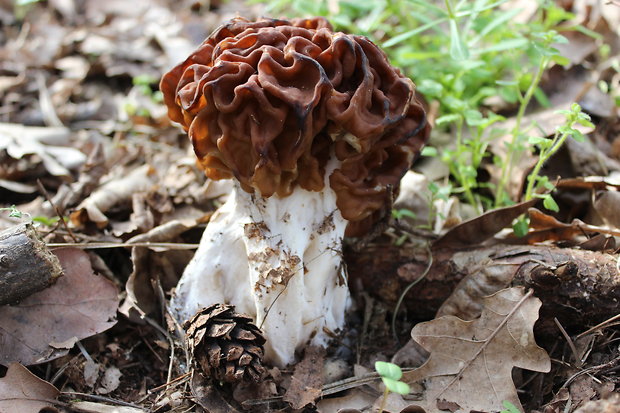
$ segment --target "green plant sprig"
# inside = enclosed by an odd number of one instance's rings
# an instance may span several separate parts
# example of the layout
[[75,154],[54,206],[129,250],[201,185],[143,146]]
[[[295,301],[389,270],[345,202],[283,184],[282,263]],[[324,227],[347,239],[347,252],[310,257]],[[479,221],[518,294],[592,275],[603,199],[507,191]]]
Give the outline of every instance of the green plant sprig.
[[375,364],[375,369],[380,376],[385,386],[385,387],[379,413],[383,413],[389,392],[391,392],[403,395],[409,394],[410,388],[408,384],[401,381],[400,380],[403,374],[401,368],[395,364],[387,362],[377,361]]
[[535,197],[539,197],[543,198],[546,208],[558,212],[558,207],[550,194],[543,194],[539,195],[535,193],[535,189],[542,187],[548,190],[554,189],[554,187],[549,181],[547,177],[540,176],[540,171],[543,166],[562,146],[568,138],[572,138],[582,143],[585,139],[582,133],[574,127],[577,124],[587,127],[593,128],[594,126],[589,115],[583,113],[579,104],[573,103],[569,110],[559,110],[555,112],[562,114],[567,118],[563,125],[557,127],[554,135],[552,139],[541,137],[529,137],[528,142],[539,149],[539,158],[531,173],[527,177],[527,186],[524,198],[525,202]]
[[509,146],[508,157],[501,170],[500,178],[495,197],[495,206],[499,207],[506,204],[504,197],[508,179],[512,174],[512,169],[516,161],[523,151],[523,146],[520,141],[524,135],[522,132],[522,123],[526,110],[539,87],[543,74],[553,60],[564,63],[564,58],[560,56],[558,50],[551,46],[555,43],[568,43],[567,39],[559,34],[554,30],[550,30],[546,32],[533,34],[538,39],[533,42],[535,48],[540,55],[537,70],[526,91],[525,96],[518,93],[519,107],[515,120],[515,125],[511,132],[511,139]]

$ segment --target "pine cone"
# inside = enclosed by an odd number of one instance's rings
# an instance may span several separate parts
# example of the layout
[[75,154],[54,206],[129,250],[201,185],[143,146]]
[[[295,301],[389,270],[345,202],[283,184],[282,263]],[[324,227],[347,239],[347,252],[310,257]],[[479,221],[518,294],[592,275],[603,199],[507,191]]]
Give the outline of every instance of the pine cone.
[[219,381],[234,383],[244,380],[251,380],[258,382],[265,370],[262,364],[264,338],[258,327],[254,325],[251,318],[242,314],[235,313],[234,306],[228,305],[216,304],[202,309],[185,324],[187,345],[194,364],[205,375]]

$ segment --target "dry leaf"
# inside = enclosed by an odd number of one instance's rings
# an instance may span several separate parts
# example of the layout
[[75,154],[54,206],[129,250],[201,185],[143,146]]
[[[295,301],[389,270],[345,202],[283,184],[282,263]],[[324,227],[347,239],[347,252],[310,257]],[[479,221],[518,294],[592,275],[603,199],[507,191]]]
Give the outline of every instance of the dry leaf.
[[73,224],[79,227],[85,225],[89,222],[94,222],[99,228],[103,228],[107,226],[109,222],[105,213],[114,206],[120,203],[129,201],[134,193],[147,191],[155,186],[157,178],[155,171],[148,165],[143,165],[130,172],[125,176],[119,179],[113,179],[102,185],[87,198],[77,207],[76,211],[71,214],[71,220]]
[[291,378],[291,383],[284,396],[283,400],[289,403],[293,409],[300,409],[307,405],[312,403],[321,396],[321,390],[323,382],[323,368],[325,349],[321,347],[313,346],[308,346],[305,350],[304,358],[295,367],[293,375]]
[[443,303],[437,312],[436,317],[440,317],[448,315],[457,317],[462,320],[469,321],[478,318],[483,310],[485,298],[507,287],[510,283],[519,269],[521,265],[512,263],[508,260],[502,260],[501,258],[486,256],[474,252],[466,255],[472,255],[477,257],[478,259],[466,267],[467,271],[467,275],[461,280],[453,290],[451,294]]
[[5,149],[12,159],[20,159],[27,155],[38,155],[46,169],[50,174],[58,176],[70,176],[70,169],[76,169],[86,161],[86,155],[74,148],[66,146],[71,144],[70,137],[70,129],[62,127],[33,127],[16,124],[0,123],[0,133],[3,137],[0,141],[0,150]]
[[358,388],[354,388],[343,396],[339,397],[325,398],[317,402],[316,408],[319,413],[344,413],[345,411],[356,412],[360,412],[360,410],[365,410],[372,406],[377,397],[365,391]]
[[115,366],[111,366],[105,370],[104,374],[101,380],[101,386],[95,391],[99,394],[107,394],[117,389],[120,383],[120,378],[122,375],[121,371]]
[[241,413],[232,406],[229,402],[225,400],[219,388],[209,380],[205,378],[195,371],[194,370],[190,383],[191,392],[197,403],[209,413]]
[[100,403],[81,401],[77,401],[72,403],[71,402],[71,407],[78,411],[86,413],[143,413],[148,412],[143,409],[126,406],[110,405]]
[[58,396],[59,392],[54,386],[36,376],[23,366],[17,363],[11,363],[4,378],[0,378],[0,413],[18,412],[21,413],[38,413],[43,409],[53,405],[45,400],[53,400]]
[[606,191],[596,195],[597,196],[593,206],[596,211],[606,224],[611,227],[620,228],[620,192],[612,191]]
[[531,244],[552,240],[566,240],[573,239],[576,235],[595,234],[606,234],[612,236],[620,236],[620,231],[616,229],[586,224],[582,221],[578,219],[574,219],[570,224],[566,224],[559,221],[553,217],[545,214],[535,208],[531,208],[527,211],[530,218],[530,225],[534,230],[530,232],[522,239]]
[[433,244],[433,248],[451,248],[470,247],[480,243],[493,236],[512,222],[516,218],[525,212],[539,200],[534,199],[529,201],[523,202],[509,207],[501,208],[487,212],[477,217],[462,223],[451,229]]
[[540,300],[524,293],[524,288],[518,287],[503,290],[485,299],[485,306],[479,319],[467,322],[451,316],[447,316],[416,325],[412,331],[412,338],[431,352],[429,360],[418,369],[404,374],[402,381],[413,382],[425,380],[426,391],[423,400],[415,403],[430,412],[438,412],[437,401],[456,403],[460,407],[459,412],[478,411],[496,411],[500,409],[503,401],[508,401],[520,408],[520,403],[511,376],[513,367],[544,372],[550,371],[550,360],[545,350],[539,347],[534,340],[533,329],[541,304]]
[[118,303],[118,293],[116,287],[108,280],[103,277],[94,275],[87,252],[74,248],[57,249],[53,253],[58,257],[65,273],[53,286],[30,296],[17,305],[0,307],[0,364],[6,365],[16,361],[26,365],[45,362],[66,354],[68,349],[59,344],[75,338],[79,340],[99,333],[106,330],[114,325]]
[[[127,295],[119,310],[120,313],[137,322],[144,314],[149,314],[157,308],[157,291],[154,291],[153,282],[157,280],[162,283],[164,288],[170,288],[178,282],[178,277],[191,258],[193,252],[177,250],[155,252],[155,248],[133,247],[131,254],[133,269],[125,286]],[[182,233],[191,227],[188,223],[177,220],[171,220],[143,234],[138,235],[130,239],[127,243],[152,242],[173,242]]]
[[430,211],[430,204],[429,200],[432,199],[432,194],[428,188],[429,180],[425,175],[410,170],[401,178],[399,194],[394,203],[394,209],[398,210],[403,209],[407,209],[415,212],[415,218],[405,216],[401,219],[407,220],[411,225],[422,225],[428,223]]
[[616,393],[610,396],[609,398],[600,400],[592,401],[587,402],[586,404],[574,411],[574,413],[612,413],[620,411],[620,394]]

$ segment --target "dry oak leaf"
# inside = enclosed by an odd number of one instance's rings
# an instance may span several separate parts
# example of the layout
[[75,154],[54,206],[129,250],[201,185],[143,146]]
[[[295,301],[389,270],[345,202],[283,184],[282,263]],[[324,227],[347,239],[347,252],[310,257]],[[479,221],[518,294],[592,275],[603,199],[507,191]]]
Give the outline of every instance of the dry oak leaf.
[[424,400],[415,403],[430,412],[438,412],[437,402],[452,402],[459,406],[457,412],[482,411],[496,411],[500,409],[503,401],[509,401],[522,410],[511,375],[513,366],[540,372],[550,372],[550,359],[546,351],[537,345],[534,338],[533,329],[542,302],[533,296],[531,291],[526,294],[521,286],[502,290],[484,299],[484,307],[480,318],[472,321],[464,321],[454,316],[447,316],[416,325],[412,331],[412,338],[431,353],[427,362],[418,369],[405,373],[402,380],[411,383],[424,380],[425,388]]
[[0,364],[7,365],[13,361],[28,365],[45,362],[64,355],[72,348],[76,341],[105,331],[116,323],[116,313],[118,306],[118,292],[114,284],[105,278],[94,274],[88,254],[80,249],[72,248],[65,248],[52,251],[59,259],[65,274],[53,286],[32,295],[13,306],[0,306]]
[[51,401],[56,398],[59,392],[54,386],[36,376],[23,366],[17,363],[13,363],[9,365],[6,375],[0,379],[0,413],[20,412],[21,413],[37,413],[41,410],[52,405]]

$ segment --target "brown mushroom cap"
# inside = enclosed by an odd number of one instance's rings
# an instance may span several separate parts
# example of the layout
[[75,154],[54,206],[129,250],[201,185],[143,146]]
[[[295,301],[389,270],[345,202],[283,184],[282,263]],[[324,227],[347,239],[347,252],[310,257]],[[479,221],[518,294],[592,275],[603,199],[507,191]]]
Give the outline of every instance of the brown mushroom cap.
[[330,185],[337,194],[337,205],[345,219],[350,221],[346,235],[361,235],[382,211],[387,199],[397,190],[400,179],[409,168],[429,135],[425,112],[415,96],[413,83],[389,63],[385,54],[368,39],[333,31],[324,18],[285,20],[265,19],[253,22],[238,18],[215,30],[189,58],[164,75],[160,85],[170,118],[181,124],[188,133],[201,166],[211,179],[236,178],[246,192],[258,191],[264,197],[289,195],[297,185],[309,191],[323,190],[325,166],[332,153],[342,162],[329,178]]

